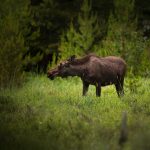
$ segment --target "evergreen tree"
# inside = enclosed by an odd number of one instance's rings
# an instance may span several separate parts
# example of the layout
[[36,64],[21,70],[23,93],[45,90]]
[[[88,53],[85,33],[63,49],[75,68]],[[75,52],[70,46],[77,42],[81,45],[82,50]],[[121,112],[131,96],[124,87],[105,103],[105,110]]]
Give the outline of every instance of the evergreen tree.
[[59,49],[60,49],[62,55],[61,57],[65,59],[70,56],[73,55],[80,55],[84,52],[82,52],[80,47],[77,43],[77,41],[79,41],[78,37],[77,32],[74,27],[72,21],[70,25],[70,26],[67,32],[64,32],[61,36],[61,41]]
[[124,58],[126,57],[126,47],[124,46],[128,46],[126,44],[126,40],[131,36],[131,32],[135,32],[136,30],[136,20],[134,15],[134,0],[129,0],[125,1],[121,0],[115,0],[114,3],[114,9],[115,9],[113,13],[111,13],[108,22],[108,30],[106,39],[104,42],[104,46],[106,46],[106,48],[110,50],[110,53],[120,55]]
[[106,39],[103,42],[103,48],[109,50],[108,54],[111,55],[119,55],[127,61],[131,69],[132,68],[133,68],[133,72],[136,73],[138,73],[140,65],[142,59],[142,55],[144,51],[145,44],[144,40],[142,36],[142,33],[138,32],[137,27],[137,17],[134,12],[135,12],[134,8],[135,4],[134,0],[125,0],[127,1],[121,0],[115,0],[114,2],[114,6],[115,8],[114,13],[111,14],[109,18],[108,25],[108,31]]
[[36,5],[30,5],[30,9],[29,22],[26,22],[26,26],[28,26],[29,30],[26,35],[26,32],[24,32],[25,41],[26,39],[25,43],[28,47],[28,50],[25,55],[26,60],[24,64],[25,66],[25,70],[32,70],[42,69],[40,68],[38,63],[43,59],[45,55],[49,53],[48,49],[48,45],[50,41],[48,38],[52,36],[48,34],[51,32],[49,31],[53,26],[52,22],[51,21],[53,6],[54,8],[53,0],[44,0]]
[[83,0],[83,3],[81,7],[81,10],[78,16],[77,22],[77,26],[73,25],[73,22],[71,22],[69,30],[62,35],[61,38],[60,50],[62,51],[62,55],[65,57],[67,57],[72,54],[81,55],[84,53],[88,53],[93,51],[93,48],[96,43],[97,39],[101,38],[100,37],[100,29],[97,15],[92,12],[92,8],[91,1],[87,0]]
[[50,60],[51,62],[53,53],[58,54],[58,46],[59,36],[63,27],[67,17],[62,13],[60,9],[60,5],[54,0],[43,0],[35,5],[31,5],[30,22],[26,24],[30,29],[29,34],[25,35],[26,44],[29,48],[26,54],[28,61],[29,62],[25,65],[26,70],[46,71],[47,66]]
[[21,29],[21,20],[25,14],[26,6],[27,8],[28,2],[26,1],[23,2],[25,3],[19,3],[19,0],[15,0],[15,2],[10,0],[6,0],[6,1],[1,2],[0,12],[1,16],[0,25],[0,85],[4,87],[5,86],[19,82],[22,76],[22,57],[24,53],[26,50],[24,43],[24,40],[23,35]]
[[78,31],[79,31],[78,33],[79,39],[78,43],[79,45],[85,53],[91,51],[93,47],[96,42],[97,38],[101,37],[100,36],[100,27],[98,22],[98,18],[97,15],[92,12],[92,6],[91,1],[87,0],[83,0],[83,3],[81,7],[81,12],[79,13],[78,20],[79,27]]

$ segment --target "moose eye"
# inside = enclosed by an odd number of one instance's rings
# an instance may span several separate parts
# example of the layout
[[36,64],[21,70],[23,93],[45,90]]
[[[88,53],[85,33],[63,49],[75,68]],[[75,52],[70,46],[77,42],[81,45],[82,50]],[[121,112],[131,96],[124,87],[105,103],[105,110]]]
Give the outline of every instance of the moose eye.
[[65,68],[67,68],[71,65],[68,63],[64,64],[60,63],[60,65],[58,67],[59,70],[61,70]]

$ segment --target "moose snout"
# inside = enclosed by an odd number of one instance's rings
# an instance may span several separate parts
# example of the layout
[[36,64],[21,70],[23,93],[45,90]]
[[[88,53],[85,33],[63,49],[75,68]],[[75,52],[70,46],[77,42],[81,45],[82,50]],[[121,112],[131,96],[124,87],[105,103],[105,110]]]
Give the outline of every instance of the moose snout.
[[58,74],[58,70],[54,69],[56,70],[48,71],[47,73],[47,77],[52,80],[56,77],[57,77],[59,73]]
[[48,78],[51,76],[48,72],[47,75]]
[[54,78],[52,73],[49,73],[48,71],[47,76],[48,78],[52,80]]

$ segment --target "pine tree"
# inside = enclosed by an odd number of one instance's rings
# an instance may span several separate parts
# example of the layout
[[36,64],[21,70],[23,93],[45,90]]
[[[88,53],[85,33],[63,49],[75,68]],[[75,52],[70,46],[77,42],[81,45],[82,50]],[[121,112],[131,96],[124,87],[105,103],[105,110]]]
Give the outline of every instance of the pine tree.
[[46,71],[47,66],[50,59],[53,53],[57,53],[59,51],[57,50],[58,44],[58,37],[62,23],[61,25],[60,20],[60,13],[57,7],[57,1],[53,0],[44,0],[35,5],[31,5],[30,8],[31,9],[30,16],[30,22],[26,24],[29,28],[30,29],[29,34],[25,35],[25,44],[29,47],[27,52],[26,55],[26,59],[27,57],[28,61],[26,61],[25,68],[26,70],[35,71]]
[[141,60],[142,58],[142,54],[144,50],[144,43],[145,43],[141,33],[137,30],[137,17],[134,12],[135,2],[134,0],[125,0],[127,1],[121,0],[115,0],[114,2],[114,6],[115,8],[114,13],[111,13],[108,23],[108,30],[106,39],[103,42],[103,47],[108,50],[109,50],[109,55],[118,55],[125,59],[133,70],[134,73],[137,73],[139,69]]
[[79,31],[78,33],[79,39],[78,43],[79,45],[85,53],[91,51],[92,51],[92,49],[96,41],[97,40],[95,39],[100,37],[100,25],[99,27],[98,19],[97,15],[92,12],[92,6],[91,1],[87,0],[84,0],[82,5],[81,8],[81,12],[80,12],[78,17]]
[[72,55],[80,55],[84,52],[82,52],[80,47],[77,43],[77,41],[79,41],[77,32],[74,27],[72,22],[71,21],[70,26],[67,32],[66,33],[64,32],[61,37],[61,41],[60,46],[59,48],[62,54],[62,58],[66,59],[68,57]]
[[114,2],[114,6],[115,8],[114,13],[111,13],[108,22],[108,28],[107,37],[105,41],[104,40],[104,44],[110,51],[110,53],[118,55],[121,55],[124,59],[126,56],[126,40],[131,36],[131,32],[137,31],[133,29],[136,28],[136,20],[134,15],[134,0],[126,0],[128,1],[120,0],[115,0]]
[[22,57],[24,53],[26,50],[26,48],[24,44],[24,38],[21,30],[21,26],[20,24],[21,20],[25,14],[26,7],[28,4],[28,2],[22,4],[26,4],[27,5],[22,5],[16,0],[15,2],[11,3],[13,1],[9,0],[6,0],[8,1],[4,1],[1,6],[4,8],[2,9],[0,9],[1,13],[0,30],[0,83],[1,87],[2,87],[14,84],[19,82],[22,76]]
[[80,14],[79,12],[78,18],[76,22],[77,26],[73,25],[73,20],[71,23],[68,31],[64,32],[61,37],[61,41],[59,49],[62,51],[62,55],[63,57],[67,57],[73,54],[80,55],[85,54],[83,53],[88,53],[93,51],[93,48],[96,43],[97,39],[99,39],[100,35],[100,29],[97,15],[92,12],[92,6],[91,1],[87,0],[83,0],[83,5],[82,3]]

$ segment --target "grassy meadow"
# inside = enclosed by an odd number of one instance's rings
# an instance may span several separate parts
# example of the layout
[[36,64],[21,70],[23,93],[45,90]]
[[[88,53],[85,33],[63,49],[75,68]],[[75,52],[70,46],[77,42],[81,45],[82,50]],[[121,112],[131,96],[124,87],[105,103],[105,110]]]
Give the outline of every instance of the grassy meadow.
[[[52,81],[47,78],[46,75],[29,75],[26,81],[21,88],[13,88],[1,89],[0,94],[0,149],[4,150],[11,149],[28,150],[32,149],[41,150],[83,150],[117,150],[121,149],[130,150],[150,150],[150,79],[144,78],[138,78],[135,82],[136,87],[132,84],[132,80],[128,78],[125,79],[125,95],[122,99],[118,98],[114,86],[103,87],[101,97],[97,98],[95,95],[95,87],[90,85],[87,97],[82,97],[82,83],[78,77],[65,79],[57,78]],[[123,111],[127,113],[127,124],[128,138],[123,147],[120,147],[118,143],[120,134],[122,115]]]

